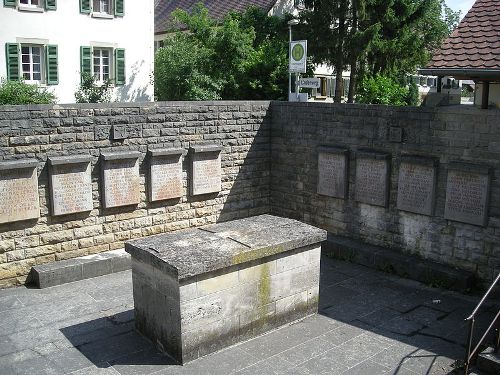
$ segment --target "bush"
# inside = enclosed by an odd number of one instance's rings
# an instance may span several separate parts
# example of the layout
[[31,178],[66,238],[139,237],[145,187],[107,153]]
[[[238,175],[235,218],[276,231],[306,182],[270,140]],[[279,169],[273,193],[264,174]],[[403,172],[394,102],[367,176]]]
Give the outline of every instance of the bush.
[[88,73],[82,73],[82,81],[78,89],[75,93],[75,98],[77,103],[94,103],[111,102],[111,96],[110,87],[111,83],[108,79],[102,84],[97,83],[94,76]]
[[389,77],[377,74],[375,77],[369,77],[362,80],[357,97],[357,102],[369,104],[401,105],[407,105],[407,102],[410,97],[409,93],[409,89],[399,84],[391,78]]
[[56,102],[56,96],[45,88],[38,86],[39,85],[28,84],[22,81],[8,81],[3,78],[0,82],[0,105],[13,104],[11,105],[26,104],[52,104]]

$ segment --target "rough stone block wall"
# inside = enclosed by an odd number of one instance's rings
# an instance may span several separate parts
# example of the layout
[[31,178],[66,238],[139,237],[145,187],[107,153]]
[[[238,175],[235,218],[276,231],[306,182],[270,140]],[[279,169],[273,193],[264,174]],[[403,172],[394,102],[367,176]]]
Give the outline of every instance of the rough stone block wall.
[[[272,102],[272,154],[271,201],[272,213],[297,219],[325,229],[334,234],[348,236],[371,244],[378,245],[413,254],[474,272],[483,281],[492,280],[500,270],[500,112],[496,110],[483,110],[467,107],[417,108],[378,106]],[[444,219],[447,167],[452,160],[493,167],[488,218],[487,226],[478,226]],[[437,196],[434,214],[430,216],[401,211],[396,208],[399,163],[403,154],[435,157],[439,162],[437,169]],[[356,202],[354,198],[355,152],[363,148],[390,153],[390,200],[387,208]],[[347,199],[339,199],[317,194],[318,164],[318,146],[335,146],[349,149],[349,187]],[[401,141],[391,137],[391,129],[402,129]]]
[[287,323],[317,312],[319,295],[319,279],[321,247],[316,244],[293,250],[289,252],[238,265],[182,280],[180,284],[175,278],[143,262],[132,258],[135,309],[139,330],[149,336],[153,341],[180,361],[187,362],[243,340],[251,338]]
[[[32,265],[122,248],[125,240],[154,234],[269,212],[270,178],[270,127],[269,102],[258,102],[180,102],[132,104],[116,103],[108,104],[70,105],[0,106],[0,161],[35,158],[39,161],[37,168],[41,215],[38,219],[0,224],[0,287],[23,283]],[[194,196],[189,195],[189,156],[185,157],[183,165],[184,196],[180,199],[148,203],[146,175],[149,165],[145,158],[148,148],[173,147],[187,148],[197,143],[215,143],[222,146],[222,189],[219,193]],[[92,212],[55,217],[50,214],[47,157],[63,155],[90,155],[92,159],[93,208]],[[101,202],[100,152],[129,151],[140,151],[141,202],[136,206],[104,209]],[[126,129],[127,137],[117,142],[111,137],[112,127],[117,125]]]

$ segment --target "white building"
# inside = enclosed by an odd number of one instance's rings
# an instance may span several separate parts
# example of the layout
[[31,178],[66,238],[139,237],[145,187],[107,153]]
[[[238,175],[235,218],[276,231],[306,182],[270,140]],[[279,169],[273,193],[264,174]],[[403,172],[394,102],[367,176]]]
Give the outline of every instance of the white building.
[[154,0],[4,0],[0,8],[0,41],[4,48],[0,48],[0,78],[13,80],[22,79],[26,82],[46,86],[56,94],[59,103],[75,103],[74,93],[79,87],[81,71],[95,75],[99,82],[109,78],[113,83],[112,100],[123,101],[149,101],[153,99],[153,87],[150,77],[153,67]]

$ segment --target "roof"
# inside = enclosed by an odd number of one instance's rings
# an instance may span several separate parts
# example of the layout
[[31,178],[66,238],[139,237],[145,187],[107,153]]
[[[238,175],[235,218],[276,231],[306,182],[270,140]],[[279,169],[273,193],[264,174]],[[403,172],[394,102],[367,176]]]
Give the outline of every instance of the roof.
[[[204,0],[203,3],[208,10],[211,17],[218,19],[222,19],[229,11],[237,11],[241,12],[252,6],[260,8],[267,12],[272,9],[277,0]],[[155,34],[159,34],[167,32],[171,22],[171,13],[175,10],[179,8],[190,12],[200,0],[155,0]]]
[[450,73],[464,74],[468,73],[478,77],[484,77],[488,75],[496,76],[500,75],[500,0],[477,0],[458,26],[445,41],[440,49],[434,55],[431,61],[422,72],[439,75],[439,71]]

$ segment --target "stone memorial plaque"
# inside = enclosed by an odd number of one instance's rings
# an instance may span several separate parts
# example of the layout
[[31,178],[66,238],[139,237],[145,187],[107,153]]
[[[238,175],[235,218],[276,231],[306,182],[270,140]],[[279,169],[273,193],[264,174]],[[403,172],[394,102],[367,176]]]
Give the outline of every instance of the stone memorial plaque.
[[322,195],[345,199],[347,195],[348,179],[348,150],[339,148],[327,147],[320,147],[318,150],[318,181],[317,192]]
[[156,149],[154,150],[150,150],[150,157],[149,192],[149,201],[155,201],[164,200],[182,197],[183,193],[182,168],[182,161],[183,149]]
[[91,173],[91,156],[68,156],[66,157],[55,157],[49,158],[50,174],[50,190],[52,214],[56,216],[89,211],[93,209]]
[[433,215],[435,202],[436,172],[436,164],[435,160],[427,158],[411,157],[403,157],[399,169],[398,184],[397,207],[400,210],[427,215]]
[[215,145],[201,145],[191,147],[192,153],[192,179],[191,183],[192,189],[192,195],[198,195],[217,192],[221,191],[221,155],[220,153],[223,147]]
[[491,178],[491,168],[477,165],[456,163],[451,163],[448,170],[446,191],[445,210],[444,215],[445,219],[483,226],[487,226],[488,216],[489,194]]
[[389,155],[380,153],[362,152],[357,154],[355,180],[355,200],[364,203],[386,207],[388,206],[389,186]]
[[140,189],[139,166],[138,159],[141,153],[137,152],[127,152],[123,153],[110,153],[102,154],[103,159],[102,168],[103,194],[103,207],[108,208],[132,205],[136,205],[140,203]]
[[0,162],[0,223],[4,223],[32,219],[40,218],[40,210],[38,188],[37,166],[38,162],[35,158],[34,159]]

